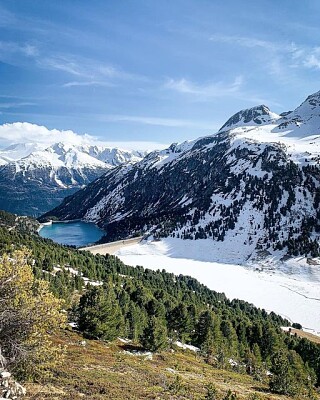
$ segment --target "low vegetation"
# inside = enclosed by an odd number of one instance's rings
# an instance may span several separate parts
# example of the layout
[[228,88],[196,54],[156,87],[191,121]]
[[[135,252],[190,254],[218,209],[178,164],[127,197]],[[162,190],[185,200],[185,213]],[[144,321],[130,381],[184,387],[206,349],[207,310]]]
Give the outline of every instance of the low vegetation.
[[141,347],[123,343],[118,340],[106,344],[102,341],[92,340],[83,341],[83,337],[74,332],[65,331],[55,338],[56,343],[67,347],[67,354],[64,362],[59,368],[53,369],[53,377],[42,383],[27,383],[27,400],[78,400],[86,398],[93,400],[111,399],[124,400],[152,399],[165,400],[272,400],[288,400],[289,396],[270,394],[267,383],[259,382],[249,375],[215,368],[205,362],[199,354],[189,351],[184,351],[173,345],[171,351],[164,351],[153,355],[152,359],[142,355],[133,355],[135,350],[142,350]]
[[[48,364],[45,369],[53,372],[54,377],[51,383],[60,389],[62,383],[69,397],[69,386],[73,387],[74,395],[79,392],[99,400],[99,389],[95,389],[94,396],[80,388],[90,386],[96,387],[97,383],[90,384],[91,362],[82,358],[87,355],[100,358],[97,354],[93,355],[87,350],[93,346],[109,347],[111,360],[122,358],[119,368],[123,368],[121,384],[127,396],[130,390],[137,396],[136,384],[140,382],[134,378],[137,373],[129,360],[138,360],[131,355],[120,353],[112,342],[119,336],[129,339],[134,346],[157,353],[152,364],[147,364],[145,379],[139,365],[139,376],[146,394],[130,398],[153,398],[224,399],[251,398],[234,394],[234,384],[230,378],[228,390],[217,389],[219,394],[215,394],[214,382],[209,376],[219,374],[235,378],[240,381],[251,382],[264,390],[268,387],[271,392],[301,398],[316,398],[315,386],[320,383],[320,346],[305,339],[283,333],[280,326],[290,326],[288,321],[277,315],[257,308],[251,304],[238,300],[229,301],[224,294],[212,291],[189,276],[175,276],[164,271],[153,271],[139,267],[129,267],[113,256],[92,255],[87,252],[80,252],[70,247],[60,246],[27,232],[4,227],[0,229],[0,252],[2,256],[2,267],[5,272],[10,265],[33,265],[33,277],[29,269],[27,281],[32,282],[30,296],[42,296],[53,308],[42,315],[43,326],[37,330],[39,337],[47,340],[48,331],[56,327],[61,322],[59,310],[62,304],[47,291],[48,287],[56,297],[64,300],[69,320],[77,324],[80,331],[89,341],[89,347],[78,347],[77,372],[73,367],[74,383],[64,381],[72,373],[63,366],[57,368],[49,362],[60,359],[52,356],[51,349],[55,352],[56,347],[50,343],[46,350],[39,353]],[[158,366],[174,369],[172,363],[179,363],[179,356],[167,352],[176,340],[199,347],[197,355],[193,354],[198,370],[210,371],[210,374],[197,372],[196,392],[183,374],[175,373],[164,385],[165,389],[161,388]],[[100,396],[116,389],[118,384],[102,372],[111,368],[106,358],[96,372],[104,376],[99,378]],[[26,377],[41,381],[45,375],[38,376],[36,359],[30,366]],[[71,366],[74,355],[73,338],[70,343],[66,364]],[[3,352],[10,348],[7,336],[0,339]],[[149,392],[160,385],[159,393]],[[59,338],[55,341],[65,344],[67,340]],[[25,247],[29,248],[29,253],[19,252]],[[33,397],[38,398],[58,398],[48,393],[48,397]],[[43,291],[37,293],[36,289],[40,284]],[[85,367],[90,372],[79,374]],[[248,395],[259,396],[252,391]],[[20,315],[15,323],[19,326]],[[149,371],[152,376],[148,384]]]

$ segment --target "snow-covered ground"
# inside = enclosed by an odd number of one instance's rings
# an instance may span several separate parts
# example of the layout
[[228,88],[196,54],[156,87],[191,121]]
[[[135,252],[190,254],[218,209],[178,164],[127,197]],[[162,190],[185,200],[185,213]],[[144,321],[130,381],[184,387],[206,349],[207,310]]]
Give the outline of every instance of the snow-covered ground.
[[[213,290],[225,293],[229,299],[237,298],[247,301],[268,311],[273,311],[287,318],[293,322],[300,322],[304,328],[311,329],[320,335],[320,266],[306,266],[305,262],[301,259],[292,260],[281,269],[269,265],[270,269],[266,268],[261,272],[261,263],[251,267],[208,261],[213,258],[210,253],[209,242],[205,240],[190,241],[169,238],[159,241],[149,241],[120,249],[116,254],[124,263],[135,266],[139,265],[153,270],[162,269],[177,275],[182,274],[192,276]],[[290,274],[281,272],[286,269],[290,270]]]

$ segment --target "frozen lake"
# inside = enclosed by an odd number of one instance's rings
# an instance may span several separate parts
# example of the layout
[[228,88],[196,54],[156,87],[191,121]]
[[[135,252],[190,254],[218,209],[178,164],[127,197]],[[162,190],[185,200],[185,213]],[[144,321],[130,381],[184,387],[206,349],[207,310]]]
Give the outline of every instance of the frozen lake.
[[[149,242],[120,249],[116,254],[124,263],[135,266],[139,265],[153,270],[162,269],[177,275],[182,274],[192,276],[213,290],[225,293],[229,299],[237,298],[244,300],[268,311],[273,311],[287,318],[293,322],[300,322],[304,328],[310,329],[320,333],[320,282],[302,275],[287,275],[280,271],[264,272],[259,272],[252,268],[231,264],[196,260],[197,257],[185,258],[197,253],[203,254],[200,243],[166,239],[160,242]],[[189,249],[185,251],[179,247],[188,245]]]

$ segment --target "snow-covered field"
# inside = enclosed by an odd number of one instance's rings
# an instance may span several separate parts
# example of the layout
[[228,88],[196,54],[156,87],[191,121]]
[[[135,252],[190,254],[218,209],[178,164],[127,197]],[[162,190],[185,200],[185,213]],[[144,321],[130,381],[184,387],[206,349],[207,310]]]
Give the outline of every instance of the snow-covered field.
[[126,264],[135,266],[139,265],[153,270],[162,269],[177,275],[182,274],[192,276],[213,290],[225,293],[229,299],[238,298],[250,302],[259,307],[264,308],[268,311],[273,311],[287,318],[293,322],[300,322],[304,328],[311,329],[320,335],[320,266],[306,266],[305,260],[297,259],[284,265],[282,270],[286,270],[286,274],[279,269],[273,269],[271,264],[265,266],[264,270],[260,272],[262,263],[250,267],[209,261],[213,257],[210,253],[209,243],[205,240],[191,241],[185,241],[170,238],[160,241],[150,241],[120,249],[116,254]]

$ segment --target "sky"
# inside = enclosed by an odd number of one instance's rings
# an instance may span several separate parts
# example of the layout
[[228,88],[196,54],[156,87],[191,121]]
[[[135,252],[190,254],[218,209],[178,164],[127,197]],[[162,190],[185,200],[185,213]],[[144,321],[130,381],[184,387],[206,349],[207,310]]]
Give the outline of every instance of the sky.
[[24,122],[34,125],[34,136],[44,131],[35,125],[45,126],[47,130],[72,131],[91,139],[111,143],[118,143],[132,147],[154,147],[195,138],[216,132],[230,116],[242,109],[264,104],[277,113],[294,109],[310,94],[320,90],[320,2],[316,0],[245,0],[125,0],[0,0],[0,125],[0,146],[26,136],[14,128],[28,125],[3,125]]

